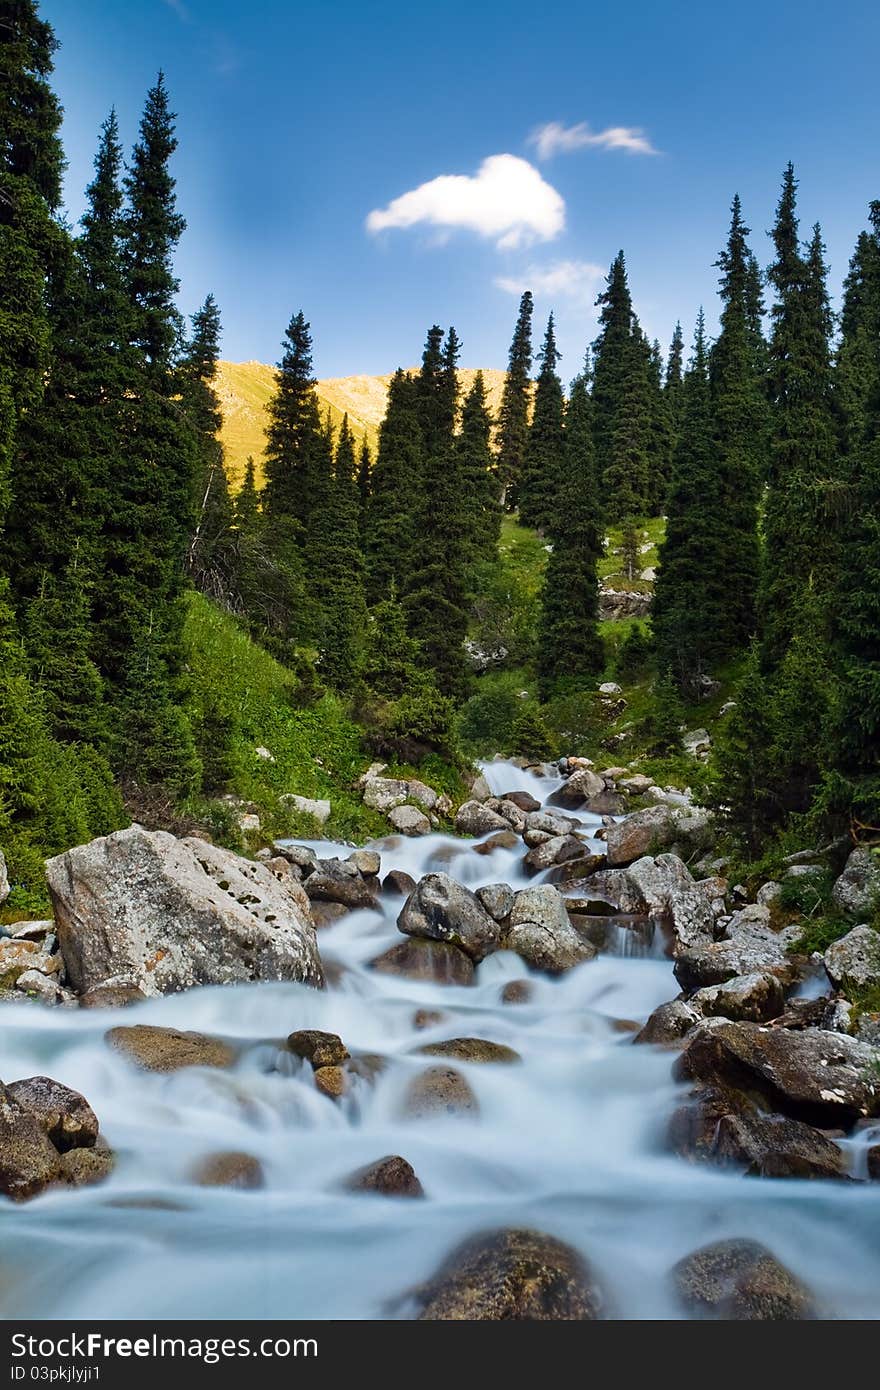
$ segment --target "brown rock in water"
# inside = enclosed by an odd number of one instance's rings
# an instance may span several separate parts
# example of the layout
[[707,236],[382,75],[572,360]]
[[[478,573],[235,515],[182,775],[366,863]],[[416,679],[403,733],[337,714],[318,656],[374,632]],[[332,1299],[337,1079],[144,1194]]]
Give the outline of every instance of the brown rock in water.
[[522,979],[508,981],[503,987],[501,993],[501,1002],[508,1004],[521,1004],[529,1002],[533,998],[534,990],[532,982]]
[[136,984],[114,984],[109,983],[96,986],[79,996],[79,1006],[83,1008],[114,1008],[123,1007],[142,1001],[147,997]]
[[349,1058],[350,1054],[338,1035],[318,1030],[301,1030],[288,1035],[287,1044],[290,1051],[308,1061],[315,1070],[329,1066],[338,1066]]
[[633,1040],[637,1044],[651,1044],[665,1046],[680,1044],[687,1033],[701,1021],[701,1014],[685,1000],[672,1000],[657,1007],[651,1014],[642,1028]]
[[553,1237],[530,1230],[505,1229],[475,1236],[452,1251],[434,1278],[415,1292],[415,1298],[420,1305],[419,1320],[596,1320],[601,1316],[602,1300],[588,1265],[574,1249]]
[[117,1026],[106,1033],[105,1040],[115,1050],[121,1052],[143,1069],[159,1072],[170,1072],[190,1066],[221,1068],[231,1067],[235,1060],[235,1052],[229,1044],[218,1038],[194,1032],[182,1032],[176,1029],[151,1025]]
[[482,855],[489,855],[499,849],[514,849],[520,844],[519,837],[511,830],[497,832],[484,841],[472,847],[474,853]]
[[730,1239],[707,1245],[683,1259],[671,1271],[672,1282],[683,1305],[694,1314],[725,1320],[811,1320],[817,1316],[813,1295],[766,1247],[752,1240]]
[[541,809],[541,803],[533,796],[525,791],[504,792],[499,800],[511,802],[524,812],[530,813]]
[[100,1137],[94,1147],[71,1149],[61,1155],[60,1165],[63,1178],[69,1185],[74,1187],[89,1186],[105,1181],[111,1174],[115,1165],[115,1155]]
[[876,1115],[880,1109],[880,1083],[875,1078],[877,1050],[846,1035],[813,1028],[800,1032],[764,1027],[755,1023],[733,1022],[696,1027],[676,1065],[675,1076],[760,1094],[771,1108],[818,1126],[850,1128],[861,1115]]
[[867,1151],[867,1170],[869,1179],[876,1180],[880,1180],[880,1145],[874,1145]]
[[348,914],[350,910],[344,903],[316,899],[310,903],[311,916],[317,931],[325,929],[333,925]]
[[476,1063],[513,1063],[522,1061],[520,1054],[510,1047],[479,1038],[456,1038],[423,1045],[417,1050],[420,1054],[434,1056],[447,1057],[460,1061]]
[[315,1069],[314,1076],[316,1088],[327,1097],[334,1100],[340,1099],[346,1092],[346,1077],[342,1067],[338,1065],[326,1065]]
[[472,960],[456,946],[446,942],[439,942],[412,938],[397,944],[371,962],[372,968],[386,973],[443,984],[466,986],[472,985],[474,981],[474,965]]
[[420,1009],[415,1011],[412,1021],[414,1029],[423,1030],[435,1026],[443,1022],[447,1015],[440,1010]]
[[397,925],[401,933],[418,939],[445,942],[456,946],[477,963],[499,947],[501,935],[499,925],[473,893],[446,873],[437,872],[424,876],[404,905],[398,917]]
[[477,1115],[479,1108],[475,1095],[465,1078],[452,1068],[437,1066],[420,1073],[413,1078],[406,1092],[403,1109],[405,1117],[422,1118],[443,1115]]
[[207,1155],[196,1165],[191,1178],[197,1185],[207,1187],[230,1187],[245,1190],[256,1190],[265,1186],[265,1174],[261,1163],[257,1158],[245,1152],[235,1151],[224,1151]]
[[425,1194],[421,1184],[412,1166],[402,1157],[394,1155],[385,1157],[356,1171],[347,1178],[344,1183],[345,1188],[353,1192],[370,1192],[389,1197],[423,1198]]
[[76,1148],[94,1146],[98,1137],[99,1123],[94,1111],[81,1094],[45,1076],[37,1076],[9,1083],[8,1090],[22,1108],[39,1120],[52,1144],[61,1152]]
[[49,1139],[42,1121],[21,1106],[7,1087],[0,1083],[0,1192],[14,1200],[25,1200],[38,1194],[61,1176],[60,1155]]
[[743,1093],[707,1086],[696,1089],[689,1100],[674,1112],[669,1125],[669,1145],[682,1157],[739,1169],[749,1176],[812,1179],[847,1179],[847,1165],[840,1147],[820,1131],[796,1119],[762,1112]]
[[397,869],[392,869],[385,877],[382,883],[382,892],[386,894],[407,896],[414,891],[417,885],[415,878],[407,872]]

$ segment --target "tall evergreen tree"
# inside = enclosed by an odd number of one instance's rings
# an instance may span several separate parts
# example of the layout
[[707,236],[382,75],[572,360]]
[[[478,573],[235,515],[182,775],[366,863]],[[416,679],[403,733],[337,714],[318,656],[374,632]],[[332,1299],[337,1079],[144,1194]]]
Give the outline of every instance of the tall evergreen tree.
[[492,421],[488,406],[483,375],[478,371],[463,404],[461,430],[454,443],[459,456],[458,470],[463,490],[464,518],[467,545],[465,562],[470,586],[477,571],[495,559],[500,534],[501,510],[494,472],[494,460],[491,445]]
[[765,562],[760,596],[762,644],[765,671],[778,666],[797,628],[802,596],[811,592],[825,624],[829,615],[827,601],[833,587],[836,550],[833,524],[836,486],[837,454],[832,405],[829,310],[821,237],[816,227],[805,259],[799,245],[794,171],[790,164],[786,170],[773,235],[777,255],[769,274],[777,296],[771,311],[773,325],[769,354],[773,417],[770,487],[764,516]]
[[390,383],[385,417],[380,428],[377,458],[371,474],[371,489],[365,517],[364,538],[368,602],[375,604],[387,597],[392,586],[402,591],[411,568],[416,532],[414,519],[423,469],[423,448],[418,416],[418,395],[416,381],[399,368]]
[[533,297],[527,290],[522,296],[516,325],[509,355],[508,369],[503,388],[499,419],[498,476],[506,506],[512,510],[518,503],[518,488],[524,462],[528,433],[532,355],[531,333],[533,309]]
[[650,506],[649,456],[651,437],[651,406],[650,353],[633,310],[624,256],[622,250],[612,263],[604,290],[598,297],[600,332],[593,346],[593,392],[596,448],[609,518],[617,521],[646,512]]
[[647,497],[651,513],[659,516],[663,514],[670,484],[673,452],[673,421],[669,407],[670,403],[664,387],[664,366],[659,341],[655,340],[649,347],[645,338],[644,346],[648,352],[647,366],[650,406],[649,447],[649,464]]
[[842,450],[848,458],[858,457],[868,427],[871,396],[874,383],[876,345],[880,329],[880,199],[869,206],[871,230],[860,233],[844,284],[843,303],[840,323],[841,335],[835,366],[835,403]]
[[192,319],[192,332],[180,369],[180,382],[183,404],[189,426],[194,438],[195,462],[193,503],[195,522],[187,553],[187,567],[195,587],[222,603],[231,585],[233,506],[224,465],[223,447],[219,437],[222,416],[214,384],[217,372],[221,326],[219,310],[213,295],[209,295]]
[[368,506],[371,488],[372,457],[368,440],[363,438],[358,460],[357,480],[362,529]]
[[724,652],[724,613],[727,576],[716,560],[717,532],[722,522],[720,477],[712,434],[712,416],[704,319],[701,309],[696,329],[693,356],[684,382],[681,434],[674,464],[667,514],[667,530],[660,550],[652,613],[658,669],[670,671],[679,691],[693,690]]
[[717,466],[721,483],[717,533],[717,567],[725,578],[724,612],[720,616],[719,651],[730,655],[750,640],[755,630],[755,602],[759,573],[758,510],[768,466],[769,418],[764,371],[764,345],[760,335],[761,304],[753,305],[751,259],[739,196],[734,196],[728,242],[715,264],[721,269],[720,292],[722,303],[719,335],[709,356]]
[[567,687],[582,687],[604,667],[604,653],[598,625],[598,591],[597,564],[603,550],[603,533],[593,437],[592,404],[584,375],[574,381],[565,417],[564,450],[560,468],[552,531],[553,546],[545,572],[539,630],[538,665],[541,698],[545,700]]
[[522,523],[545,531],[552,529],[554,515],[558,506],[558,493],[564,453],[564,394],[557,368],[561,356],[556,345],[554,319],[551,313],[538,359],[541,364],[536,386],[534,411],[528,435],[519,491],[519,510]]
[[275,378],[275,392],[269,403],[263,505],[266,516],[272,524],[286,531],[307,528],[322,487],[325,452],[321,439],[321,423],[313,373],[311,331],[300,310],[291,320],[285,336],[283,354]]
[[321,502],[314,508],[305,547],[310,588],[317,606],[317,639],[322,677],[337,689],[350,689],[358,672],[362,652],[366,620],[363,586],[363,563],[360,547],[359,512],[354,443],[346,415],[343,420],[334,455],[329,420],[324,432],[327,465]]

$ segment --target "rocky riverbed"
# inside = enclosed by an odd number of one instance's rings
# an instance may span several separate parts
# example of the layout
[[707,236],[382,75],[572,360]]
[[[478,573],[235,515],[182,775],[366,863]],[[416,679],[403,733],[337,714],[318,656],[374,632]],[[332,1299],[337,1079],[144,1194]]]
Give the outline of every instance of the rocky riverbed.
[[368,774],[363,794],[397,820],[399,833],[360,850],[327,842],[275,845],[255,864],[208,845],[133,829],[62,856],[48,866],[55,921],[9,928],[0,946],[5,998],[0,1004],[0,1313],[8,1317],[407,1318],[876,1318],[880,1316],[880,1060],[872,1019],[852,1013],[853,989],[880,976],[877,933],[858,918],[873,867],[854,856],[834,893],[855,928],[821,958],[804,958],[772,912],[773,884],[748,897],[712,858],[712,824],[682,790],[659,788],[625,768],[597,769],[576,760],[542,772],[492,762],[456,814],[457,837],[433,829],[431,789]]

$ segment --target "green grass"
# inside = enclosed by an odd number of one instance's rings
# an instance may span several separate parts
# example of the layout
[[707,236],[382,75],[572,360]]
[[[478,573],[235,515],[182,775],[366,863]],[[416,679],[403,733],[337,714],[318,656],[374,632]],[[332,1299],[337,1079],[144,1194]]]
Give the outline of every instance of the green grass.
[[[606,550],[597,567],[600,581],[617,591],[630,592],[652,592],[652,581],[639,578],[628,580],[621,568],[621,551],[623,528],[619,526],[610,526],[606,533]],[[659,547],[665,534],[665,518],[637,518],[635,525],[641,545],[650,545],[650,549],[639,556],[640,570],[657,567]]]

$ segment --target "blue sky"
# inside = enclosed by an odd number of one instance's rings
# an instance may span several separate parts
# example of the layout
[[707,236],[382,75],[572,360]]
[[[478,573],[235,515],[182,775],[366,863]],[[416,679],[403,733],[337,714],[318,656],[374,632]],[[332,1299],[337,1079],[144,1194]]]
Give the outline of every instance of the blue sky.
[[734,9],[710,3],[448,0],[442,5],[242,0],[42,0],[61,42],[54,82],[64,104],[68,213],[79,217],[100,122],[115,103],[127,146],[134,138],[145,91],[163,66],[178,116],[180,147],[173,166],[188,228],[180,248],[181,308],[190,313],[211,289],[222,307],[225,357],[275,362],[289,315],[301,306],[311,321],[319,376],[382,372],[417,361],[427,325],[454,323],[464,343],[462,365],[504,366],[521,286],[535,288],[538,318],[556,310],[565,376],[573,375],[595,330],[595,284],[620,246],[626,251],[634,297],[645,328],[666,345],[679,316],[689,337],[700,302],[714,322],[716,273],[711,265],[725,237],[731,195],[740,191],[756,252],[764,265],[781,170],[792,158],[799,178],[802,231],[821,220],[836,293],[870,199],[880,197],[880,107],[876,95],[880,8],[874,1],[742,0]]

